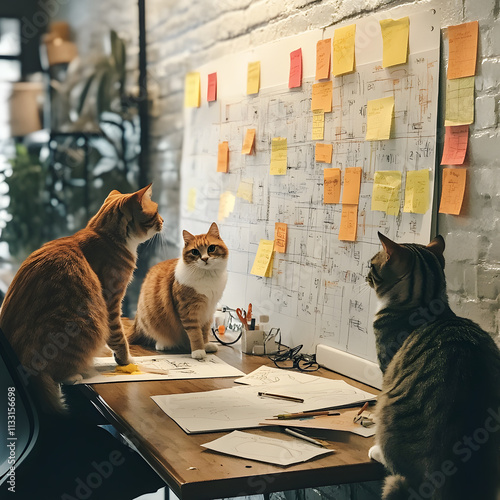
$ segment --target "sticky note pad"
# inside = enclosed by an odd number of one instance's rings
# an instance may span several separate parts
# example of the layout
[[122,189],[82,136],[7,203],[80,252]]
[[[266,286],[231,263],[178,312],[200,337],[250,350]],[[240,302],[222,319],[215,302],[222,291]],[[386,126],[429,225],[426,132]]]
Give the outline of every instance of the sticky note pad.
[[344,176],[344,185],[342,201],[343,204],[353,204],[357,205],[359,202],[360,187],[362,171],[362,167],[350,167],[346,168]]
[[247,82],[247,95],[256,94],[260,91],[260,61],[256,61],[248,63]]
[[313,111],[312,132],[312,140],[323,140],[324,136],[324,112],[321,108]]
[[218,148],[217,171],[218,172],[228,173],[228,165],[229,155],[228,140],[223,142],[219,143]]
[[243,154],[248,154],[246,155],[252,154],[252,153],[254,146],[256,129],[247,129],[241,152]]
[[196,195],[197,193],[196,188],[190,188],[188,192],[187,206],[187,210],[190,212],[194,212],[196,205]]
[[316,53],[316,70],[315,79],[317,80],[326,79],[330,77],[331,51],[331,39],[329,38],[317,42]]
[[285,175],[287,167],[287,138],[282,138],[278,137],[272,139],[272,149],[271,154],[270,175]]
[[200,107],[201,97],[200,74],[199,72],[191,72],[186,74],[185,81],[185,94],[184,107]]
[[446,100],[445,111],[445,126],[467,125],[473,123],[474,119],[474,89],[475,77],[458,78],[451,80],[447,80]]
[[218,215],[218,221],[221,221],[230,215],[234,209],[235,203],[235,197],[230,191],[226,191],[220,195]]
[[406,177],[404,212],[423,214],[425,214],[429,207],[429,170],[425,169],[426,170],[414,171],[408,171]]
[[463,126],[445,127],[445,138],[441,165],[462,165],[464,161],[467,149],[468,141],[469,125],[461,125]]
[[391,130],[394,111],[394,96],[368,101],[367,106],[367,124],[366,141],[385,140],[389,139]]
[[274,241],[270,240],[266,240],[260,239],[259,246],[254,261],[251,271],[252,275],[264,277],[270,277],[272,274],[272,260],[274,248]]
[[287,224],[283,223],[275,223],[275,233],[274,246],[274,250],[279,253],[286,253],[287,239]]
[[315,158],[316,162],[328,163],[332,163],[332,157],[333,145],[331,144],[317,143],[315,149]]
[[290,53],[290,63],[289,80],[288,87],[293,88],[302,87],[302,52],[301,48],[298,49]]
[[237,195],[236,196],[245,200],[252,204],[253,200],[253,179],[249,178],[246,178],[241,180],[237,191]]
[[448,27],[449,51],[447,78],[451,79],[474,76],[476,72],[477,46],[478,42],[478,21],[475,21]]
[[339,203],[340,199],[341,187],[341,172],[339,168],[328,168],[324,170],[324,204],[335,204]]
[[355,241],[357,233],[357,225],[358,205],[343,205],[342,207],[341,222],[338,239],[345,241]]
[[332,73],[336,76],[354,71],[355,57],[355,37],[356,25],[352,24],[341,28],[337,28],[334,33],[333,44],[333,58]]
[[208,75],[207,100],[209,102],[211,102],[216,101],[217,97],[217,73],[212,73]]
[[381,211],[385,212],[389,215],[398,215],[400,210],[400,192],[402,179],[402,175],[400,171],[376,171],[374,177],[371,205],[371,210],[376,211]]
[[441,200],[439,209],[439,213],[459,215],[461,210],[465,191],[466,179],[466,168],[444,168],[442,174],[442,185]]
[[381,20],[380,24],[382,32],[383,46],[383,68],[406,63],[408,54],[409,24],[409,16],[395,20],[391,19]]
[[312,85],[312,99],[311,108],[314,112],[314,110],[322,110],[325,112],[332,112],[332,106],[333,84],[331,80],[326,82],[320,82]]

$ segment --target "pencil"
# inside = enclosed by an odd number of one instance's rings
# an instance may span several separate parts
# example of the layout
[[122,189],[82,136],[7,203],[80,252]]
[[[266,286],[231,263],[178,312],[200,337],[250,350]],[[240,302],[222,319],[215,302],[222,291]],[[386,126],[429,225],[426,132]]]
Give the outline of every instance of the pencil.
[[324,444],[308,436],[301,434],[300,433],[287,428],[284,428],[285,432],[291,435],[304,440],[306,441],[322,447],[324,448],[325,446]]
[[283,395],[270,393],[262,392],[258,392],[258,395],[262,397],[267,397],[279,399],[294,402],[303,403],[304,401],[303,399],[290,396]]
[[306,417],[311,417],[325,415],[340,415],[340,412],[334,411],[312,411],[308,412],[301,412],[275,415],[274,417],[280,419],[294,419]]
[[357,414],[357,416],[361,415],[368,407],[369,406],[369,402],[365,402],[365,403],[362,408],[361,408]]

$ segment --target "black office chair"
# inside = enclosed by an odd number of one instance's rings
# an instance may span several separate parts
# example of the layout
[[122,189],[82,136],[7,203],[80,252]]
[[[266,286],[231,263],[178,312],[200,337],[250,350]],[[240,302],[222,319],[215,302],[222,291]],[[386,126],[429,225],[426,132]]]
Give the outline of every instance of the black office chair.
[[38,407],[29,382],[20,375],[20,362],[0,329],[0,436],[6,435],[6,442],[0,442],[0,498],[10,498],[5,494],[16,492],[12,497],[18,500],[86,499],[93,500],[108,500],[112,498],[123,500],[134,499],[144,494],[154,492],[166,485],[137,453],[114,437],[110,433],[85,419],[73,416],[44,415]]

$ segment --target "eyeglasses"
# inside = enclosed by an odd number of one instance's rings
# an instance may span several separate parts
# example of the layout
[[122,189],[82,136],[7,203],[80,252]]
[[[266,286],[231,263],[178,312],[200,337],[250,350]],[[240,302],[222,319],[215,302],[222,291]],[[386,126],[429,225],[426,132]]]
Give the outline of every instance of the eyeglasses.
[[294,347],[270,356],[269,357],[278,368],[290,370],[293,369],[297,369],[304,372],[313,372],[319,370],[319,364],[316,362],[315,355],[299,354],[300,351],[304,345],[299,345]]

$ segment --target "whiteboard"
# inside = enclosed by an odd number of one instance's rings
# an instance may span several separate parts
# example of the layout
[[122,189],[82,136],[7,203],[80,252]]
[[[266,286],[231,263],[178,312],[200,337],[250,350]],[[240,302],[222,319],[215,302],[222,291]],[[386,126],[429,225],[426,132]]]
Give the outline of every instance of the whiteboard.
[[[314,156],[315,141],[311,140],[312,122],[311,91],[314,80],[316,44],[319,39],[332,38],[338,25],[293,36],[209,63],[200,68],[202,104],[200,108],[186,108],[181,175],[181,228],[197,234],[206,232],[212,221],[218,221],[220,194],[228,192],[235,196],[243,178],[253,182],[253,203],[236,197],[233,211],[218,223],[221,234],[229,249],[228,283],[221,302],[231,307],[245,307],[251,301],[257,314],[270,314],[270,325],[281,328],[284,341],[289,345],[304,344],[303,352],[313,352],[319,342],[373,361],[377,360],[372,325],[377,299],[365,281],[370,259],[380,248],[377,230],[398,241],[428,244],[432,229],[434,209],[423,215],[404,213],[394,216],[370,210],[374,171],[399,169],[403,174],[401,205],[403,209],[406,171],[428,169],[430,177],[431,207],[433,203],[439,70],[439,14],[433,9],[398,8],[347,23],[356,23],[356,72],[333,78],[333,110],[325,116],[324,142],[333,144],[333,164],[316,163]],[[358,216],[357,242],[338,241],[342,205],[323,205],[323,170],[330,167],[345,168],[361,165],[363,171]],[[407,64],[382,69],[382,42],[379,19],[410,16],[409,58]],[[395,97],[394,127],[390,140],[366,142],[366,101],[390,95]],[[253,277],[250,272],[260,239],[274,240],[275,222],[288,223],[288,244],[286,254],[275,253],[272,278]],[[288,168],[285,176],[269,176],[272,137],[286,137],[288,146]],[[288,89],[289,53],[300,47],[303,55],[303,83],[300,89]],[[248,61],[261,61],[261,89],[258,95],[245,96]],[[229,173],[216,173],[218,144],[222,141],[229,142]],[[217,71],[218,101],[206,103],[207,76]],[[240,154],[247,128],[256,128],[255,154]]]

